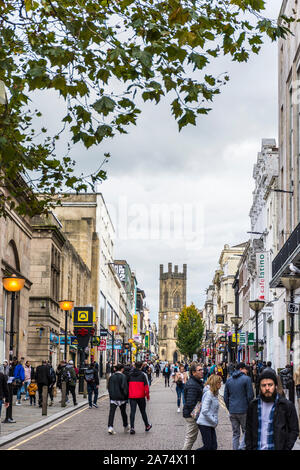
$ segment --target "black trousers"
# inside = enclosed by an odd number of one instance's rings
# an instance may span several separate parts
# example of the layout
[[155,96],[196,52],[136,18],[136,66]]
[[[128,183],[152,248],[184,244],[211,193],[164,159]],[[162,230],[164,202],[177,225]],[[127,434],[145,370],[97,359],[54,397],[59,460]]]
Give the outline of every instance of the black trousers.
[[137,399],[130,399],[130,409],[131,407],[130,416],[130,424],[131,428],[134,428],[135,415],[136,413],[137,406],[139,407],[142,417],[146,427],[149,425],[149,424],[146,412],[146,399],[144,398],[139,398]]
[[66,395],[68,399],[68,396],[69,392],[71,393],[73,400],[74,405],[76,404],[76,400],[75,387],[77,386],[73,385],[69,385],[67,382],[66,391]]
[[215,428],[209,426],[199,425],[198,426],[200,430],[204,446],[202,448],[196,449],[199,450],[217,450],[217,444],[216,433]]
[[165,388],[168,384],[169,387],[169,385],[170,376],[169,375],[165,375]]
[[[116,404],[112,403],[110,403],[110,408],[108,422],[108,427],[113,427],[115,412],[118,407]],[[126,427],[128,426],[128,419],[126,411],[126,403],[120,405],[120,409],[123,423],[123,426]]]

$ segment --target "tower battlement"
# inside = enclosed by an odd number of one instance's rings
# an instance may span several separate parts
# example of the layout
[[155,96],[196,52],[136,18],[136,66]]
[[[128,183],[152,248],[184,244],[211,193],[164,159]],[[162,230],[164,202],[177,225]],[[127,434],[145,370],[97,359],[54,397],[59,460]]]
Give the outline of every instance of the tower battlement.
[[175,279],[182,279],[186,280],[187,278],[187,264],[183,264],[183,271],[181,272],[178,271],[178,265],[174,265],[174,272],[172,269],[172,263],[168,263],[168,271],[164,273],[164,266],[162,263],[160,266],[160,280],[164,280],[172,278]]

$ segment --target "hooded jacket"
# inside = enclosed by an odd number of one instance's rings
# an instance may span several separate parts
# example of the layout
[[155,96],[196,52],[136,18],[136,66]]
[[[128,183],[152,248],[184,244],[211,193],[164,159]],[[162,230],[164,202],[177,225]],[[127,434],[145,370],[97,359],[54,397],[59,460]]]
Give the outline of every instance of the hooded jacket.
[[216,396],[210,391],[210,387],[208,385],[204,387],[203,393],[201,411],[196,424],[201,425],[215,428],[218,423],[218,419],[219,403],[218,396]]
[[128,388],[127,379],[125,375],[121,372],[117,372],[110,376],[108,383],[108,389],[110,400],[117,401],[126,401],[128,398]]
[[230,414],[243,414],[247,413],[248,405],[252,401],[254,397],[252,385],[250,377],[249,377],[239,370],[233,372],[232,376],[228,379],[225,385],[224,396],[224,400],[227,408]]
[[129,379],[129,399],[147,398],[148,399],[150,398],[149,393],[149,388],[148,381],[146,376],[142,371],[138,369],[134,369],[132,373],[130,374]]

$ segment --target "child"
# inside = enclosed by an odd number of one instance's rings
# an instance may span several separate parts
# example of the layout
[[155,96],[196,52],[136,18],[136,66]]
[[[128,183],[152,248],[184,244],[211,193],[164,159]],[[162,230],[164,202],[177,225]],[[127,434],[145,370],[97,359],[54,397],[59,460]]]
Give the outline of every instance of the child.
[[31,406],[33,402],[35,406],[36,404],[36,392],[38,389],[37,384],[36,384],[34,379],[32,379],[30,384],[29,384],[27,389],[29,394],[30,402],[30,404]]

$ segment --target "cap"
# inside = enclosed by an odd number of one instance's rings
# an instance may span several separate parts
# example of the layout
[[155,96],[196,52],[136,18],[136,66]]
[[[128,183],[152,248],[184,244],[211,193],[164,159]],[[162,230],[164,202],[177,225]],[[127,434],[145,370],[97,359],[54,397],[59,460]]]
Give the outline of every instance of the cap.
[[70,360],[67,362],[71,365],[73,365],[75,363],[71,360]]

